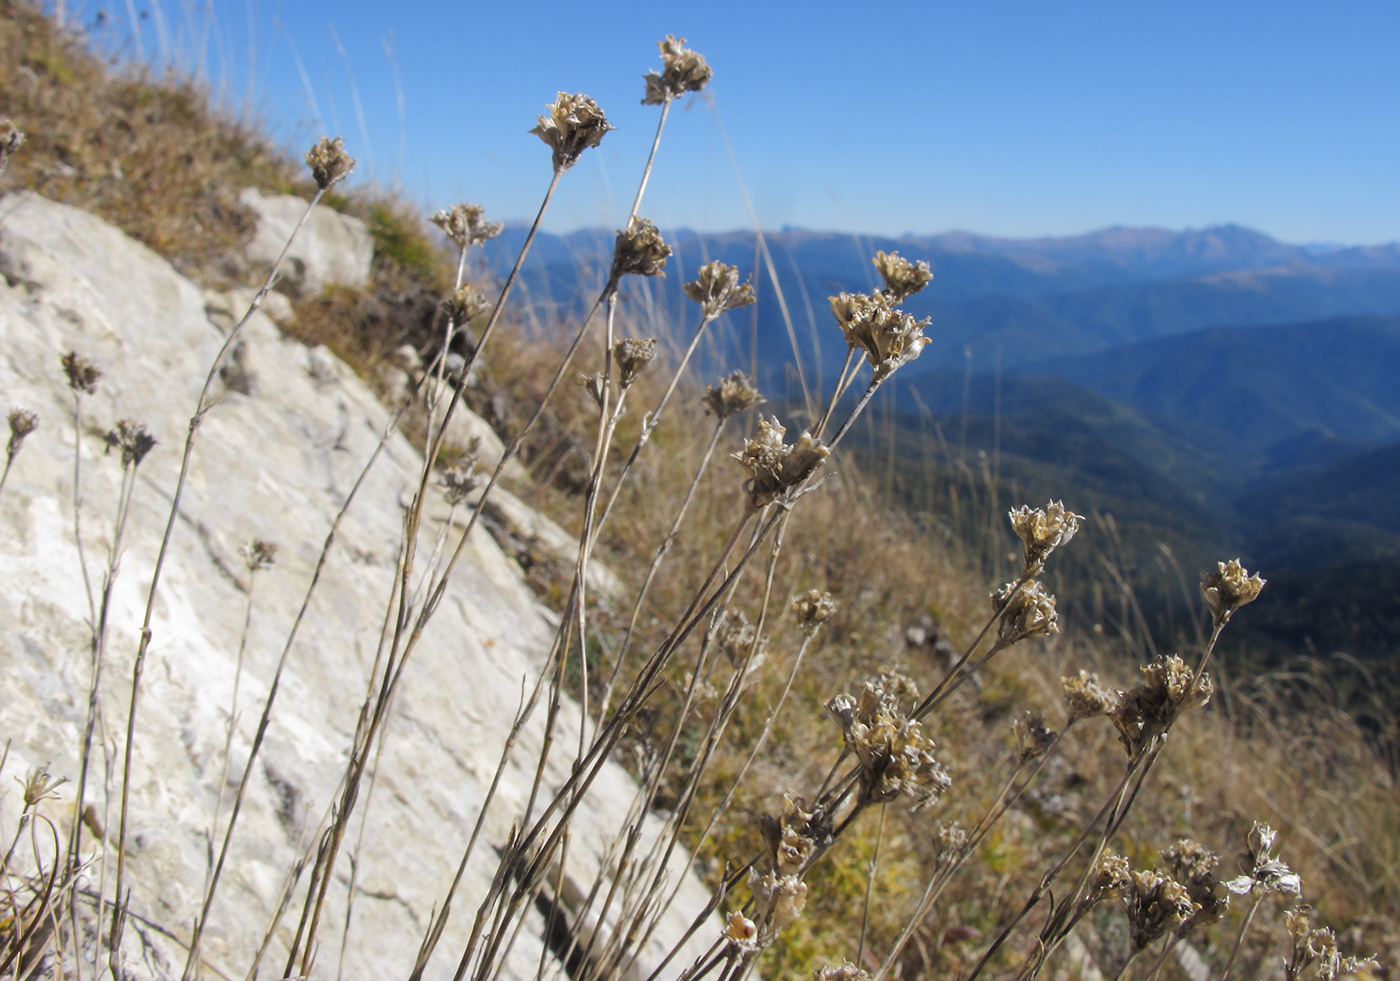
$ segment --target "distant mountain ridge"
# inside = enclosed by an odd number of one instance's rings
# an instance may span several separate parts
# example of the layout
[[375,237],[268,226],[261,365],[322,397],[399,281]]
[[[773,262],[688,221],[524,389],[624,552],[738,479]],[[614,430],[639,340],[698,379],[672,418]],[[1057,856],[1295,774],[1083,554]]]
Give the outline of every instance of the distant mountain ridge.
[[[718,258],[754,275],[758,296],[756,337],[749,310],[723,343],[732,362],[747,364],[754,348],[770,382],[784,379],[782,365],[800,357],[808,374],[832,373],[845,352],[826,303],[831,294],[875,288],[879,282],[869,258],[879,249],[930,262],[935,282],[905,305],[912,314],[933,318],[923,363],[963,369],[970,354],[976,370],[1011,369],[1060,357],[1093,353],[1128,343],[1208,328],[1298,322],[1355,314],[1400,316],[1400,244],[1323,251],[1285,243],[1236,224],[1199,230],[1112,228],[1068,238],[1002,239],[962,232],[925,236],[879,237],[790,229],[764,234],[798,344],[796,353],[771,279],[751,231],[708,234],[663,230],[674,250],[665,280],[624,283],[624,290],[674,323],[694,323],[694,312],[679,289],[703,262]],[[523,296],[547,316],[582,316],[591,289],[601,286],[610,263],[614,232],[587,228],[564,236],[539,235],[525,268]],[[523,240],[524,228],[511,228],[487,249],[486,264],[499,275],[505,272]]]

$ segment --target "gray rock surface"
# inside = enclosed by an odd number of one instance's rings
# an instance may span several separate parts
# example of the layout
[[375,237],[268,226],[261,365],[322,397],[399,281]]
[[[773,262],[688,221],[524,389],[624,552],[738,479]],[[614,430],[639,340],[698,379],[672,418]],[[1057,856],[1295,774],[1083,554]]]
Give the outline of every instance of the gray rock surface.
[[[58,361],[75,349],[103,368],[97,394],[85,398],[81,441],[83,545],[95,589],[101,584],[119,486],[120,461],[103,453],[100,434],[120,419],[139,420],[160,441],[140,468],[115,588],[101,701],[106,746],[119,750],[139,626],[190,413],[223,336],[206,312],[207,297],[153,253],[86,213],[23,192],[0,198],[0,405],[38,411],[41,427],[26,441],[0,497],[0,738],[12,741],[0,788],[0,834],[13,833],[21,804],[13,779],[37,764],[75,780],[88,681],[88,610],[73,527],[74,406]],[[255,537],[279,544],[275,567],[256,576],[232,751],[234,776],[245,759],[271,675],[330,523],[387,426],[388,414],[350,370],[326,351],[305,349],[256,314],[248,326],[240,367],[255,384],[228,388],[203,423],[159,593],[137,727],[128,854],[134,924],[125,952],[131,978],[177,978],[205,874],[206,839],[223,771],[223,747],[249,584],[239,547]],[[479,529],[404,677],[372,793],[351,825],[352,842],[365,819],[352,927],[344,936],[348,863],[339,865],[313,976],[332,977],[345,945],[346,978],[404,977],[478,813],[523,686],[530,685],[553,636],[552,617],[530,594],[516,565]],[[326,811],[343,767],[379,638],[384,601],[394,577],[402,500],[412,491],[421,457],[395,434],[350,509],[291,657],[204,946],[210,972],[242,977],[272,915],[285,872]],[[527,798],[542,735],[542,711],[521,735],[429,977],[450,976],[499,848]],[[586,893],[636,791],[622,768],[608,766],[575,823],[564,898]],[[679,855],[670,871],[682,894],[641,963],[641,978],[708,898]],[[543,924],[536,915],[513,950],[504,977],[535,977]],[[580,713],[567,705],[545,779],[553,787],[567,775]],[[114,830],[117,812],[98,779],[85,796],[105,829]],[[419,554],[426,566],[448,508],[431,507]],[[716,935],[719,926],[703,928],[665,976],[675,976]],[[71,782],[45,808],[63,829],[75,806]],[[87,835],[94,888],[105,856],[109,891],[111,848]],[[277,977],[286,922],[273,940],[263,977]]]
[[[328,284],[361,286],[368,282],[374,251],[373,239],[363,221],[319,205],[313,211],[288,254],[278,287],[294,297],[316,295]],[[258,218],[255,235],[244,251],[246,256],[253,263],[270,267],[276,260],[292,231],[306,210],[306,201],[291,195],[264,195],[255,188],[247,188],[240,194],[239,201],[254,211]]]

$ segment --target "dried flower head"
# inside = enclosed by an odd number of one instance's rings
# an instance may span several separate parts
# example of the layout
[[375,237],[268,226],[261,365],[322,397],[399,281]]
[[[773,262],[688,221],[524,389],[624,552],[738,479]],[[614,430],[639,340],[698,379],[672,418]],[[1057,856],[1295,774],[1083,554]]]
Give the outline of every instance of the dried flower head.
[[849,963],[843,961],[841,965],[824,967],[817,970],[815,974],[815,981],[869,981],[870,975],[865,971]]
[[1254,822],[1247,837],[1245,851],[1241,856],[1240,863],[1243,874],[1225,883],[1226,888],[1232,893],[1243,895],[1253,892],[1266,892],[1273,891],[1293,895],[1301,894],[1301,878],[1288,867],[1283,861],[1272,854],[1277,832],[1268,825]]
[[47,798],[56,797],[56,789],[67,781],[67,777],[54,779],[50,774],[48,764],[42,766],[30,768],[22,781],[24,806],[26,810],[31,809]]
[[1379,972],[1381,966],[1375,957],[1345,957],[1341,954],[1334,931],[1326,927],[1312,928],[1311,923],[1312,908],[1299,905],[1286,913],[1286,923],[1291,942],[1291,953],[1285,964],[1285,981],[1296,981],[1308,967],[1316,964],[1315,977],[1320,981],[1333,981],[1340,976],[1353,975],[1360,971]]
[[1086,885],[1086,891],[1079,904],[1079,909],[1087,909],[1097,905],[1112,895],[1128,888],[1131,883],[1128,859],[1106,850],[1101,857]]
[[461,503],[481,484],[483,472],[475,453],[480,441],[473,439],[469,452],[451,465],[443,469],[441,476],[445,489],[445,498],[449,504],[454,506]]
[[123,467],[139,465],[150,450],[155,446],[157,441],[151,436],[142,424],[129,420],[119,419],[115,427],[103,436],[107,452],[120,448]]
[[692,300],[700,304],[706,319],[714,319],[724,312],[755,303],[756,299],[751,282],[739,284],[739,268],[715,260],[700,267],[696,279],[683,285],[686,295]]
[[96,385],[102,373],[92,361],[73,350],[61,357],[61,363],[71,389],[76,393],[94,394],[96,390]]
[[274,564],[278,548],[276,544],[259,539],[255,539],[241,547],[240,552],[250,573],[268,569]]
[[899,256],[898,252],[887,253],[878,251],[872,261],[886,284],[884,293],[892,303],[900,303],[909,296],[919,292],[932,281],[933,275],[926,261],[912,262]]
[[352,171],[357,161],[344,150],[342,137],[324,137],[306,152],[305,161],[319,189],[324,190],[345,179]]
[[649,219],[634,215],[629,221],[626,229],[618,232],[616,236],[612,274],[615,279],[628,274],[664,277],[665,264],[672,251],[662,238],[659,231]]
[[10,434],[7,444],[7,457],[11,459],[20,448],[25,438],[38,427],[38,416],[34,411],[16,408],[10,411],[8,419]]
[[1266,582],[1257,573],[1252,576],[1241,566],[1239,559],[1218,563],[1218,571],[1206,575],[1201,585],[1203,595],[1216,627],[1223,627],[1238,608],[1256,600]]
[[1194,915],[1194,907],[1185,887],[1171,878],[1151,870],[1130,872],[1130,888],[1124,891],[1122,902],[1128,916],[1130,937],[1136,950],[1143,950],[1168,931],[1177,929]]
[[1053,743],[1057,734],[1046,726],[1040,714],[1035,712],[1029,712],[1013,720],[1012,726],[1019,758],[1023,763],[1044,755]]
[[19,150],[25,141],[25,135],[14,124],[9,118],[0,119],[0,174],[4,170],[10,156]]
[[809,810],[805,798],[784,795],[784,809],[780,817],[762,816],[760,826],[767,849],[766,859],[770,867],[783,875],[800,875],[814,855],[827,846],[832,841],[832,829],[819,815],[816,810]]
[[1039,580],[1022,584],[1007,583],[989,596],[993,610],[1002,614],[998,626],[998,640],[1004,647],[1024,639],[1060,633],[1054,596],[1046,592]]
[[761,404],[764,400],[747,375],[740,371],[735,371],[719,381],[718,386],[707,386],[707,391],[702,400],[709,411],[722,421],[732,416]]
[[773,870],[761,871],[756,866],[749,871],[748,884],[753,897],[754,920],[761,925],[759,933],[760,944],[765,946],[786,926],[798,918],[805,907],[808,888],[796,875],[779,873]]
[[724,938],[732,945],[742,951],[750,952],[755,951],[759,948],[758,939],[758,929],[755,923],[738,911],[734,911],[727,914]]
[[470,284],[465,284],[452,292],[446,304],[454,324],[458,326],[466,325],[492,306],[486,296]]
[[944,868],[961,860],[966,849],[969,835],[958,821],[948,823],[938,823],[934,838],[934,844],[937,857],[936,862],[939,868]]
[[530,131],[551,147],[553,154],[553,166],[556,172],[562,172],[574,165],[584,150],[597,146],[612,127],[595,101],[586,95],[558,92],[555,102],[547,107],[549,115],[537,117],[537,126]]
[[484,208],[480,205],[468,203],[459,203],[435,213],[430,220],[441,229],[448,238],[460,249],[482,244],[500,234],[504,227],[503,223],[484,221]]
[[653,339],[626,338],[617,342],[614,346],[613,353],[619,368],[619,384],[621,388],[628,388],[657,354],[657,341]]
[[744,486],[749,495],[750,508],[758,510],[779,499],[798,486],[820,466],[831,451],[805,431],[793,445],[784,444],[785,429],[775,418],[770,422],[761,418],[755,436],[746,442],[744,449],[734,455],[750,475]]
[[748,662],[759,662],[765,657],[767,639],[759,635],[757,627],[751,623],[741,610],[734,609],[727,612],[716,622],[711,635],[713,642],[732,667]]
[[699,91],[712,77],[712,71],[703,56],[684,47],[685,39],[668,35],[658,44],[663,62],[663,70],[660,74],[650,70],[645,77],[646,86],[642,105],[658,105],[671,101],[686,92]]
[[923,734],[921,725],[909,717],[899,695],[909,690],[892,676],[883,676],[865,684],[859,699],[849,694],[838,695],[828,703],[828,709],[841,724],[846,745],[857,758],[860,768],[861,800],[867,803],[878,803],[906,797],[918,808],[936,803],[951,784],[949,776],[933,755],[935,744]]
[[1079,529],[1079,523],[1085,518],[1065,509],[1062,503],[1052,501],[1043,509],[1024,506],[1010,512],[1008,516],[1016,533],[1022,540],[1024,547],[1025,575],[1037,575],[1043,570],[1045,562],[1054,549],[1069,542]]
[[829,619],[835,613],[836,605],[830,593],[811,589],[795,597],[791,605],[791,609],[800,626],[809,630],[814,630]]
[[1069,724],[1084,718],[1111,714],[1117,702],[1117,693],[1100,684],[1096,674],[1082,669],[1075,678],[1061,677],[1061,683],[1067,707]]
[[1214,922],[1222,917],[1229,905],[1229,892],[1216,874],[1219,861],[1218,855],[1193,840],[1184,838],[1161,852],[1161,860],[1171,871],[1173,878],[1184,885],[1194,908],[1192,916],[1179,927],[1178,932],[1183,938],[1198,927]]
[[1131,758],[1136,758],[1149,744],[1166,731],[1182,712],[1206,704],[1213,693],[1213,686],[1208,675],[1203,674],[1193,687],[1194,673],[1178,655],[1159,656],[1141,670],[1145,678],[1143,683],[1120,695],[1111,717]]
[[929,340],[922,333],[930,320],[916,321],[912,316],[894,308],[889,298],[881,293],[873,295],[842,293],[829,298],[832,310],[850,348],[862,348],[872,368],[872,384],[878,384],[903,365],[916,359]]
[[605,390],[604,379],[601,372],[595,372],[588,375],[581,376],[584,389],[599,407],[603,405]]

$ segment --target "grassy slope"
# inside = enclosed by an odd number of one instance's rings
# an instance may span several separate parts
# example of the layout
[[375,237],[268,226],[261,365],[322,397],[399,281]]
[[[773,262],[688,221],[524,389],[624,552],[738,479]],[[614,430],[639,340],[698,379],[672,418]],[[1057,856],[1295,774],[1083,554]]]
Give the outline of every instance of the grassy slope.
[[[6,187],[25,186],[93,210],[206,281],[238,274],[225,260],[250,229],[235,196],[244,184],[291,191],[302,187],[295,166],[244,129],[209,113],[195,89],[116,76],[52,29],[29,4],[0,0],[0,114],[12,116],[31,140],[3,177]],[[1187,832],[1229,856],[1252,816],[1281,825],[1287,854],[1327,922],[1360,930],[1354,942],[1370,950],[1400,945],[1395,933],[1400,796],[1348,717],[1330,708],[1324,683],[1299,706],[1266,686],[1244,682],[1181,728],[1118,843],[1137,865],[1152,863],[1155,850]],[[804,502],[792,527],[775,577],[781,595],[814,586],[831,590],[841,606],[778,722],[769,749],[700,860],[713,870],[721,860],[743,861],[757,840],[757,816],[772,811],[781,791],[810,792],[839,742],[823,707],[828,698],[888,663],[918,678],[932,677],[940,661],[931,648],[905,646],[904,628],[932,613],[955,642],[965,643],[983,616],[988,580],[960,561],[969,548],[887,511],[873,485],[841,461],[841,476]],[[884,949],[915,898],[936,821],[975,817],[1005,779],[1012,714],[1031,707],[1060,720],[1056,680],[1062,672],[1095,667],[1120,686],[1132,684],[1131,660],[1088,633],[1007,654],[932,724],[958,791],[933,817],[892,809],[884,837],[867,946]],[[972,927],[986,938],[1015,907],[1114,780],[1123,755],[1108,725],[1083,723],[1044,783],[1017,805],[919,934],[923,968],[947,973],[966,968],[979,942],[945,933],[952,926]],[[308,341],[329,342],[364,370],[400,339],[419,340],[444,269],[420,227],[384,198],[354,192],[341,206],[371,218],[381,247],[373,288],[360,295],[333,294],[302,305],[299,331]],[[605,559],[634,581],[662,533],[709,424],[688,396],[685,410],[658,432],[603,544]],[[854,956],[868,861],[875,851],[876,824],[866,821],[812,876],[809,912],[770,958],[769,969],[807,970],[819,960]],[[686,597],[733,513],[737,467],[717,464],[676,552],[675,572],[654,596],[642,626],[653,639]],[[756,737],[796,648],[796,628],[776,611],[770,626],[770,664],[753,690],[753,709],[737,719],[710,775],[705,801],[714,801]],[[507,418],[538,394],[555,362],[551,345],[519,342],[506,334],[494,354],[484,383],[507,398]],[[1106,963],[1121,944],[1121,917],[1104,908],[1086,933]],[[554,411],[551,432],[565,434],[592,418],[581,393],[573,392]],[[541,482],[533,497],[568,524],[580,508],[576,495]],[[1262,909],[1250,942],[1249,968],[1262,964],[1264,938],[1280,936],[1279,910]],[[989,549],[1011,547],[999,519]],[[597,622],[610,634],[620,627],[603,609]],[[661,714],[677,694],[662,693]]]

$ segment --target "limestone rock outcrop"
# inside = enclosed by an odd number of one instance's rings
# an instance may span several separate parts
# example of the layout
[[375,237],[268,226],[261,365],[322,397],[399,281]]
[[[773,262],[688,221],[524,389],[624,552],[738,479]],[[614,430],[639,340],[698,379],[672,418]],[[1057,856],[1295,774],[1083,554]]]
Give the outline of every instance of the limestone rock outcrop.
[[[289,251],[279,282],[279,289],[294,296],[315,296],[325,285],[336,284],[357,287],[368,283],[374,252],[373,238],[362,221],[320,204],[313,210]],[[306,202],[292,195],[264,195],[255,188],[247,188],[238,199],[257,214],[256,233],[244,251],[250,262],[270,267],[276,260],[306,209]]]
[[[139,468],[113,596],[100,730],[108,760],[121,746],[140,622],[191,412],[223,335],[209,317],[207,297],[163,260],[91,215],[22,191],[0,200],[0,408],[24,407],[40,415],[0,495],[0,739],[11,743],[0,781],[0,828],[14,829],[21,804],[12,778],[47,762],[55,776],[76,777],[89,677],[89,605],[79,561],[99,589],[108,554],[121,473],[120,459],[104,454],[101,434],[121,419],[140,421],[159,442]],[[288,340],[262,315],[253,315],[239,363],[245,384],[224,380],[220,401],[203,421],[156,603],[135,743],[128,856],[134,931],[124,952],[133,978],[176,978],[206,872],[207,836],[224,772],[224,739],[251,581],[239,548],[256,537],[279,545],[275,566],[255,576],[228,780],[237,781],[277,659],[309,582],[329,526],[384,433],[390,416],[352,371],[328,353]],[[553,635],[550,615],[527,589],[518,566],[479,528],[403,678],[374,785],[351,825],[351,840],[360,837],[353,925],[344,938],[347,978],[406,977],[435,905],[440,903],[490,783],[514,710],[533,681]],[[242,977],[273,914],[286,870],[322,820],[340,777],[381,634],[383,611],[394,578],[404,499],[412,492],[422,459],[404,438],[392,435],[348,511],[291,656],[203,948],[211,970]],[[520,736],[429,977],[449,977],[512,822],[525,806],[542,737],[542,711]],[[586,892],[637,791],[624,770],[610,764],[579,814],[565,872],[565,898]],[[638,966],[642,978],[708,898],[678,854],[670,871],[681,897]],[[314,976],[328,976],[340,960],[348,882],[343,860],[334,883]],[[111,835],[117,812],[98,777],[78,803],[69,782],[44,807],[61,829],[81,803]],[[74,349],[103,370],[96,394],[84,397],[82,432],[74,432],[73,404],[58,359]],[[554,787],[568,775],[581,715],[567,704],[544,780]],[[544,923],[536,914],[511,954],[504,976],[535,977]],[[430,557],[447,508],[434,506],[420,542],[420,564]],[[81,460],[82,556],[74,532],[74,440]],[[274,937],[263,977],[277,977],[286,923]],[[706,926],[690,944],[704,948],[717,932]],[[88,834],[89,860],[108,847]]]

